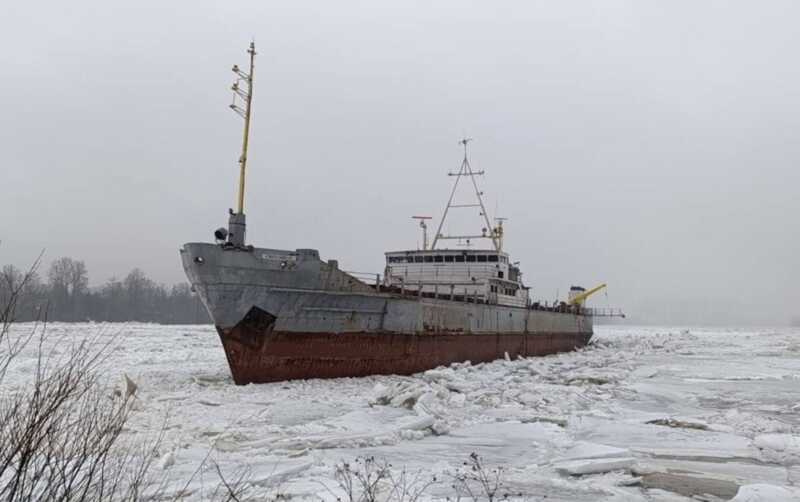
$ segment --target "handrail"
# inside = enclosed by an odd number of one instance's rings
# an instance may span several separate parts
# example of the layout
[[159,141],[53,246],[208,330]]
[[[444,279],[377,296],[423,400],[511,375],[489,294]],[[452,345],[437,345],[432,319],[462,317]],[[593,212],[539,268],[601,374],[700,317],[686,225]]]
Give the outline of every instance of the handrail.
[[582,311],[587,315],[595,317],[619,317],[624,318],[626,317],[622,310],[618,308],[583,308]]
[[342,271],[347,274],[352,276],[358,280],[367,284],[372,285],[381,285],[381,275],[376,273],[363,272],[351,271]]

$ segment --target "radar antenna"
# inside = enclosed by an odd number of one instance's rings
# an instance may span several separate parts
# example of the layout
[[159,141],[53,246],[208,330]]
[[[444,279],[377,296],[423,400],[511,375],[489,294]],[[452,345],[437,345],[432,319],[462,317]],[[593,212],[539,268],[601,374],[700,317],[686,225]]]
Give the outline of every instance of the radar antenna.
[[[459,171],[455,173],[449,171],[448,176],[453,176],[456,178],[449,198],[438,227],[432,244],[430,249],[435,249],[439,240],[452,239],[461,240],[466,239],[468,243],[470,239],[479,238],[486,238],[491,239],[494,247],[498,252],[502,250],[502,221],[500,221],[498,226],[493,228],[491,224],[482,198],[483,194],[478,187],[475,177],[483,175],[485,171],[473,171],[468,158],[468,145],[473,139],[464,137],[459,143],[464,148],[464,157]],[[475,208],[480,207],[480,214],[483,218],[486,226],[483,229],[481,234],[475,235],[443,235],[441,232],[445,221],[451,208]],[[474,188],[477,201],[477,204],[454,204],[453,199],[461,177],[469,177]]]

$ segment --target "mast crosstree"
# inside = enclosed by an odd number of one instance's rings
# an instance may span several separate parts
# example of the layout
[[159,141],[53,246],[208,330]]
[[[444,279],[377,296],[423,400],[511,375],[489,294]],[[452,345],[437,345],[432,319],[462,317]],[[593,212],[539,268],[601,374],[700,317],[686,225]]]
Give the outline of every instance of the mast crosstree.
[[[449,198],[430,248],[435,249],[439,240],[466,239],[478,239],[483,238],[490,239],[498,252],[502,251],[502,237],[503,233],[502,222],[501,218],[496,227],[492,227],[482,198],[483,194],[478,187],[475,177],[484,175],[484,171],[473,171],[468,156],[468,145],[473,138],[464,138],[458,142],[464,148],[464,157],[458,172],[449,172],[448,175],[456,178]],[[442,228],[450,210],[456,208],[480,208],[480,213],[486,225],[480,235],[442,235]],[[454,204],[453,201],[457,188],[462,177],[468,177],[474,189],[477,203],[465,204]]]

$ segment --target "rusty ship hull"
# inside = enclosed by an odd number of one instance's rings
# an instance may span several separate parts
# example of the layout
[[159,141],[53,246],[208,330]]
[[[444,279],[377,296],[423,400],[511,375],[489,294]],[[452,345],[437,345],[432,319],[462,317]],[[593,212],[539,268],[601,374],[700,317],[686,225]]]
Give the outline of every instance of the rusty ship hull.
[[382,288],[378,284],[370,285],[339,269],[335,261],[321,261],[316,250],[300,249],[294,251],[189,242],[181,250],[183,266],[192,285],[210,314],[221,339],[235,384],[259,383],[295,379],[353,377],[380,374],[410,374],[457,362],[486,362],[505,357],[538,356],[572,350],[585,346],[592,338],[592,317],[578,311],[555,311],[481,303],[473,298],[418,294]]
[[463,334],[429,333],[421,335],[385,333],[276,333],[250,327],[246,321],[230,330],[218,329],[234,381],[238,384],[259,383],[298,379],[354,377],[391,374],[408,375],[457,362],[468,361],[472,363],[490,362],[505,357],[513,358],[545,355],[573,350],[585,346],[592,336],[587,333],[527,333]]

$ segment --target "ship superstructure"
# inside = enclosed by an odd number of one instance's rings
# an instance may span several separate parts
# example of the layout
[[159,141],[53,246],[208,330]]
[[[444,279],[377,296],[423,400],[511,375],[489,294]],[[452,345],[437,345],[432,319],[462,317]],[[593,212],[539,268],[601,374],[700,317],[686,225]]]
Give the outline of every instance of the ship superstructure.
[[517,307],[529,307],[529,289],[522,284],[520,271],[518,267],[510,263],[509,254],[488,250],[431,250],[429,251],[398,251],[386,253],[385,285],[411,292],[422,291],[427,296],[438,298]]
[[[464,156],[459,171],[447,173],[455,178],[451,193],[438,226],[431,248],[427,246],[428,239],[426,217],[412,217],[420,220],[423,231],[423,250],[386,252],[385,285],[404,290],[415,291],[438,298],[517,307],[526,307],[530,306],[529,289],[523,285],[521,270],[503,250],[504,218],[498,218],[495,226],[491,227],[481,191],[475,178],[483,175],[484,171],[473,172],[468,155],[468,145],[471,139],[465,138],[458,143],[463,146]],[[480,232],[451,235],[441,233],[450,212],[455,209],[476,210],[484,225]],[[462,178],[474,189],[474,201],[455,203],[454,197]],[[468,249],[438,249],[436,245],[444,241],[457,241]],[[490,241],[491,249],[471,249],[476,241]]]
[[[519,267],[503,248],[504,229],[502,217],[491,224],[475,177],[484,173],[473,171],[468,158],[468,139],[461,140],[464,156],[451,193],[432,242],[428,247],[427,216],[415,216],[423,230],[423,249],[386,252],[385,274],[364,277],[341,270],[337,260],[322,260],[317,249],[303,248],[288,250],[257,247],[245,243],[244,182],[252,101],[254,45],[250,45],[250,72],[233,67],[238,79],[233,92],[246,106],[230,105],[245,118],[237,210],[230,210],[229,225],[214,232],[216,243],[185,243],[180,253],[186,274],[215,323],[236,384],[303,378],[324,378],[396,373],[408,374],[459,361],[486,362],[497,358],[542,355],[583,347],[591,340],[593,311],[583,304],[592,291],[573,288],[568,301],[550,305],[532,302]],[[480,232],[448,235],[441,232],[449,212],[458,208],[477,210],[482,221]],[[455,203],[453,194],[461,181],[469,182],[475,193],[475,203]],[[448,240],[462,244],[454,249],[439,247]],[[487,250],[474,247],[478,241],[490,244]]]

